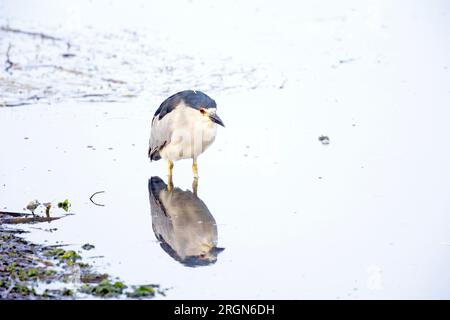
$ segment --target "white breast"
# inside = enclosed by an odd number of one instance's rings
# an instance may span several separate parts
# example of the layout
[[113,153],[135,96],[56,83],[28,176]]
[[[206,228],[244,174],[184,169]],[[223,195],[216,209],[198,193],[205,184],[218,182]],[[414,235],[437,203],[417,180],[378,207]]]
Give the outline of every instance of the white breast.
[[167,120],[168,122],[170,133],[170,141],[163,149],[160,153],[161,158],[174,161],[178,160],[191,158],[195,159],[209,147],[213,143],[216,136],[217,129],[217,125],[201,114],[198,110],[188,107],[181,103],[177,108],[165,116],[161,121]]

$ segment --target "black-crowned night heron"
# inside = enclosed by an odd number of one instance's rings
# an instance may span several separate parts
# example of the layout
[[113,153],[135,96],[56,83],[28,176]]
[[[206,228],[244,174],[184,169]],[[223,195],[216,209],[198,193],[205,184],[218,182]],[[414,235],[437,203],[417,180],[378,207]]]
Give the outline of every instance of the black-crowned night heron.
[[182,159],[193,159],[192,167],[195,178],[198,178],[197,160],[198,156],[202,153],[214,142],[218,125],[224,126],[224,124],[216,113],[217,109],[216,102],[203,92],[190,90],[186,90],[175,94],[166,99],[155,112],[152,122],[151,134],[148,155],[151,161],[163,159],[168,160],[168,166],[169,176],[172,176],[173,162]]
[[156,237],[164,251],[168,253],[175,260],[187,266],[193,267],[211,264],[216,262],[218,254],[225,249],[217,247],[218,237],[216,221],[203,201],[197,197],[196,193],[188,190],[184,191],[179,188],[174,188],[169,191],[169,186],[165,184],[161,178],[157,177],[152,177],[149,181],[148,187],[152,219],[152,227]]

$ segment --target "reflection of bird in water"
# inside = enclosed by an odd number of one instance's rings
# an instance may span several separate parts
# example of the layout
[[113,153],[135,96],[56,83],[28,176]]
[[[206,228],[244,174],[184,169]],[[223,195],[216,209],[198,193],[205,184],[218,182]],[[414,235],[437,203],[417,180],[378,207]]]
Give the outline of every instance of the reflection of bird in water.
[[[153,230],[162,247],[170,256],[184,265],[192,267],[211,264],[216,262],[217,256],[224,248],[217,248],[217,227],[214,218],[203,201],[197,197],[195,189],[194,193],[188,190],[184,191],[179,188],[172,188],[170,192],[168,187],[160,177],[152,177],[149,181],[149,196],[150,200]],[[168,185],[172,185],[171,180]],[[196,184],[194,180],[194,188]]]
[[182,159],[193,159],[193,163],[192,167],[195,178],[198,178],[197,161],[198,156],[202,153],[214,142],[218,125],[224,126],[224,124],[216,113],[217,107],[216,102],[207,95],[199,91],[187,90],[175,94],[166,99],[156,111],[152,120],[151,134],[149,145],[148,155],[151,161],[156,161],[162,158],[168,161],[169,176],[172,176],[173,162]]

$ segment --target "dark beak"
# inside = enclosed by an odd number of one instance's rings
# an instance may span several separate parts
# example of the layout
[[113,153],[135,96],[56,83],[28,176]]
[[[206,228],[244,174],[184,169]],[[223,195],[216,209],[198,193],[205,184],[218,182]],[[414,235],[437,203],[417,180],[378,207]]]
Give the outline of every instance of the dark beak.
[[214,246],[213,251],[216,255],[220,253],[226,249],[224,248],[219,247],[215,247]]
[[225,127],[224,123],[223,122],[217,114],[213,113],[209,114],[209,116],[210,120],[212,121],[224,127]]

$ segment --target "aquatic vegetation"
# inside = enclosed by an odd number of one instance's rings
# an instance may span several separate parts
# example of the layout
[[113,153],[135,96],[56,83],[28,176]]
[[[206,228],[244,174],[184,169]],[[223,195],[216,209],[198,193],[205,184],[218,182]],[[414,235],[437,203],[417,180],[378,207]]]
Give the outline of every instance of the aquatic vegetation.
[[88,272],[83,272],[83,273],[80,278],[80,280],[84,283],[99,283],[104,280],[108,279],[108,274],[102,274],[94,272],[86,271]]
[[[82,257],[74,250],[65,250],[60,247],[47,247],[31,243],[14,235],[14,233],[6,232],[0,229],[0,239],[5,240],[0,242],[0,298],[13,299],[75,299],[81,294],[104,298],[150,298],[155,297],[157,285],[147,285],[129,286],[118,280],[112,280],[110,275],[96,272],[91,265],[83,261]],[[39,283],[60,283],[61,287],[54,289],[37,290]],[[79,282],[84,283],[80,287]]]
[[91,294],[95,296],[105,297],[109,297],[120,296],[123,292],[123,291],[126,287],[123,283],[118,281],[114,282],[114,283],[107,279],[106,279],[102,281],[97,285],[85,285],[81,288],[81,292],[87,293]]
[[69,264],[69,263],[73,264],[76,260],[81,259],[81,256],[74,251],[72,250],[67,250],[61,257],[60,255],[60,260],[64,260],[65,261]]
[[49,257],[59,257],[65,254],[65,250],[64,250],[60,248],[54,247],[56,248],[53,248],[44,252],[44,256],[45,255]]
[[58,203],[58,208],[61,208],[67,212],[68,212],[69,208],[71,205],[71,204],[68,199],[66,199],[63,201]]
[[155,290],[154,285],[142,285],[140,286],[134,287],[134,290],[131,292],[127,292],[127,294],[126,295],[131,298],[151,297],[153,297],[155,294]]
[[45,271],[44,269],[44,274],[47,276],[51,276],[56,274],[57,272],[56,270],[50,269],[46,269]]

